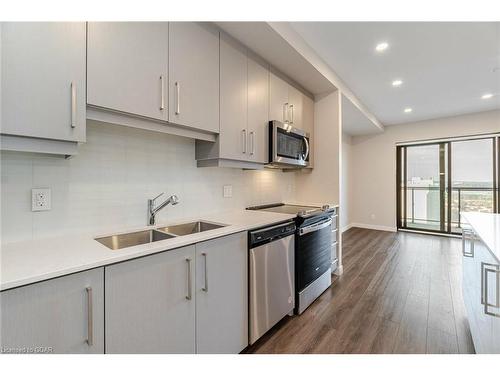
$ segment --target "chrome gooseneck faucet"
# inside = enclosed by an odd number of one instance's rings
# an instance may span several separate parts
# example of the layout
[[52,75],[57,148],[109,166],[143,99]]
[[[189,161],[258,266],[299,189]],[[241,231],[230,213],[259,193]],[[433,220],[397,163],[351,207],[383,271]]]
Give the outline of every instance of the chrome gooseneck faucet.
[[164,194],[165,193],[162,193],[152,199],[148,199],[148,207],[149,221],[149,225],[155,225],[155,217],[156,213],[160,211],[162,209],[169,204],[175,205],[179,203],[179,199],[177,195],[173,195],[166,199],[161,203],[157,205],[156,204],[156,200]]

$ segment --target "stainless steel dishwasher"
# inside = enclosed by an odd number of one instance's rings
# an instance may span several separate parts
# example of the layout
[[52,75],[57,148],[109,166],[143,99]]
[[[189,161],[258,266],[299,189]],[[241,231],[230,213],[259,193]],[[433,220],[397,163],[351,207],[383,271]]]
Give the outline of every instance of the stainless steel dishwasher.
[[296,227],[293,221],[283,223],[249,232],[249,300],[249,338],[250,344],[254,343],[265,333],[285,316],[292,313],[295,305],[294,270],[294,236]]

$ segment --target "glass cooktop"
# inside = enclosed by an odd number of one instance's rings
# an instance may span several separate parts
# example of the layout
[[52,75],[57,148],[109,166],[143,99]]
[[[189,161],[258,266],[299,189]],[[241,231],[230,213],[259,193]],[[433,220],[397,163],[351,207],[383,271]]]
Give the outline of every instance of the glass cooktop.
[[248,210],[259,210],[278,213],[291,214],[295,214],[311,212],[316,211],[321,209],[320,207],[310,206],[293,205],[285,204],[276,204],[274,205],[269,205],[249,207]]

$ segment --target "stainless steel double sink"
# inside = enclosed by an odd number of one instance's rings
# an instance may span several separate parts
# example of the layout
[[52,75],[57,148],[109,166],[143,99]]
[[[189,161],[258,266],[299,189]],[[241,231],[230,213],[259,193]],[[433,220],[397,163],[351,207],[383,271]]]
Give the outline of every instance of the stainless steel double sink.
[[95,240],[99,242],[112,250],[117,250],[133,246],[150,243],[163,240],[206,231],[221,228],[227,225],[223,224],[218,224],[200,220],[198,221],[146,230],[96,238]]

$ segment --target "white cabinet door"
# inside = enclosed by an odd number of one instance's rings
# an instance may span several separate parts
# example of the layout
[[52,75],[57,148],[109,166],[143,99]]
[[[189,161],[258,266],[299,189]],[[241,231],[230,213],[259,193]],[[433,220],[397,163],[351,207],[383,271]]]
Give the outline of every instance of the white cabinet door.
[[[489,312],[495,315],[491,315],[492,327],[491,334],[492,336],[491,349],[491,353],[500,353],[500,306],[489,308]],[[500,305],[500,265],[497,265],[497,274],[489,274],[489,294],[488,301],[491,303],[497,301]],[[496,296],[494,295],[496,292]]]
[[479,346],[475,347],[478,353],[500,353],[498,350],[500,337],[494,337],[494,326],[498,324],[497,320],[500,320],[500,310],[498,306],[498,278],[499,264],[495,259],[486,246],[480,239],[476,239],[474,249],[476,264],[476,293],[475,297],[476,315],[476,326],[480,335]]
[[194,263],[195,247],[190,246],[136,259],[106,267],[105,276],[106,308],[105,315],[106,329],[106,353],[195,353],[195,310],[194,277],[195,267]]
[[84,22],[49,22],[45,23],[25,22],[3,22],[1,26],[1,114],[2,134],[70,141],[85,141],[86,129],[85,95],[86,89],[85,69],[86,51],[86,27]]
[[288,122],[289,102],[289,84],[274,74],[270,73],[270,96],[269,119],[272,120],[276,120],[284,123]]
[[197,353],[238,353],[248,345],[248,293],[247,270],[247,233],[243,232],[201,243],[196,245],[196,331]]
[[217,133],[219,132],[219,32],[209,24],[190,22],[170,22],[169,28],[169,121],[177,124]]
[[4,351],[38,352],[65,353],[104,353],[104,282],[103,269],[100,268],[1,292],[0,294],[1,320],[0,343]]
[[248,148],[247,111],[247,60],[246,51],[232,39],[224,34],[221,35],[220,58],[220,131],[219,137],[220,157],[225,159],[240,160],[247,160],[250,152]]
[[168,36],[168,23],[164,22],[89,22],[88,27],[88,49],[87,56],[88,72],[87,80],[88,84],[87,99],[88,104],[123,112],[166,121],[168,119],[167,100]]
[[499,302],[500,265],[493,256],[482,241],[474,234],[466,232],[463,262],[463,292],[467,315],[476,353],[500,353],[500,311]]
[[248,138],[249,160],[259,163],[266,163],[269,161],[268,146],[269,100],[269,68],[261,62],[249,56],[248,61]]
[[475,248],[475,242],[473,233],[465,232],[465,235],[462,239],[463,253],[462,263],[463,271],[463,283],[462,281],[463,296],[472,337],[476,351],[480,353],[483,349],[481,333],[479,322],[479,318],[482,313],[481,294],[481,271],[480,258],[481,254],[474,250]]
[[288,117],[290,123],[293,127],[303,129],[304,125],[303,116],[303,105],[304,95],[300,91],[293,87],[289,85],[289,100]]

